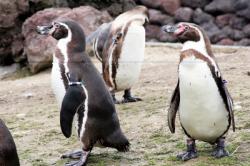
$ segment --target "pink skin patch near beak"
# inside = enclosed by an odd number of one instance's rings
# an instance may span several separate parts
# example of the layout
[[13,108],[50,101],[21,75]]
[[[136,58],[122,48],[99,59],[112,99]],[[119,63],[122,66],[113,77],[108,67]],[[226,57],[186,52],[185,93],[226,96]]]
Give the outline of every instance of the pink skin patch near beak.
[[178,36],[182,34],[185,30],[185,26],[181,25],[180,26],[179,24],[177,29],[174,33],[174,35]]

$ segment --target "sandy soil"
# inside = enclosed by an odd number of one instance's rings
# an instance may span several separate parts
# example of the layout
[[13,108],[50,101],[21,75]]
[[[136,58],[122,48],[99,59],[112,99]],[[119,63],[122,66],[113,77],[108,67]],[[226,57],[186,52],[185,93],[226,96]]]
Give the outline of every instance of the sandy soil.
[[[123,130],[131,142],[131,148],[130,152],[124,153],[119,153],[115,150],[107,148],[106,149],[94,148],[89,160],[89,165],[134,165],[238,165],[250,165],[250,75],[250,48],[232,47],[215,47],[214,52],[217,58],[224,77],[228,82],[228,87],[234,99],[235,107],[236,132],[230,131],[227,138],[227,148],[232,156],[221,159],[215,159],[209,156],[212,150],[212,146],[206,143],[198,142],[199,158],[187,162],[183,162],[176,160],[175,155],[179,153],[185,149],[185,137],[177,119],[177,130],[175,134],[171,134],[167,126],[167,113],[165,109],[168,105],[171,95],[176,83],[177,75],[178,54],[180,49],[179,45],[160,45],[150,44],[146,50],[146,56],[139,82],[133,89],[133,93],[137,96],[143,98],[142,102],[133,103],[129,104],[117,105],[117,110]],[[0,116],[6,123],[13,135],[16,143],[21,163],[22,166],[55,165],[62,165],[68,160],[62,160],[58,157],[63,153],[75,149],[80,148],[80,144],[74,134],[69,140],[62,135],[59,125],[59,111],[53,94],[50,87],[50,72],[49,70],[36,75],[19,79],[0,81]],[[117,95],[121,98],[122,92]]]

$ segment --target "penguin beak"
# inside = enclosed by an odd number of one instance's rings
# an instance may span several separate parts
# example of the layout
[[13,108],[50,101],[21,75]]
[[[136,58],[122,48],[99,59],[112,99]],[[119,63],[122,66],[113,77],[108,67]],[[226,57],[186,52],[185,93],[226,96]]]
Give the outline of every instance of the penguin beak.
[[50,33],[51,29],[52,31],[53,25],[49,25],[47,26],[37,26],[36,30],[38,34],[45,35],[51,34]]
[[161,28],[164,32],[171,33],[175,35],[175,36],[179,36],[183,34],[186,30],[185,26],[184,26],[181,24],[177,25],[166,25]]
[[169,33],[174,33],[179,29],[177,28],[179,27],[170,25],[166,25],[161,28],[164,32]]

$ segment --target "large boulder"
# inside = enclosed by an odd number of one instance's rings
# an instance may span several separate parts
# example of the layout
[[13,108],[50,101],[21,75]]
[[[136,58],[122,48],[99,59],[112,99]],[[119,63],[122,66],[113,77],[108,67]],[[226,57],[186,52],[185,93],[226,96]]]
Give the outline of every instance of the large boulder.
[[47,7],[57,6],[62,6],[67,5],[67,0],[59,0],[61,1],[55,0],[0,0],[0,56],[0,65],[8,65],[14,62],[19,62],[26,58],[23,55],[23,38],[21,34],[21,27],[24,20],[38,10],[39,10],[43,9]]
[[38,12],[31,17],[27,19],[24,23],[22,27],[22,33],[25,38],[24,47],[24,53],[27,55],[29,67],[32,73],[36,73],[50,66],[51,66],[52,56],[56,43],[56,41],[51,37],[41,36],[36,33],[35,29],[37,25],[45,25],[52,22],[54,20],[61,19],[59,20],[66,19],[70,19],[74,20],[80,24],[84,30],[85,34],[88,35],[104,22],[108,22],[112,20],[111,16],[107,12],[103,12],[99,11],[92,7],[88,6],[84,6],[72,9],[68,8],[49,8]]

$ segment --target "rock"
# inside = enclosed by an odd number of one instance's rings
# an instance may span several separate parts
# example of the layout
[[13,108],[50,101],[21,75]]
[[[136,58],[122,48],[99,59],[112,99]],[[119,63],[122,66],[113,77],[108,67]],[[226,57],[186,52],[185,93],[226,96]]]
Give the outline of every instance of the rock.
[[160,30],[157,36],[157,39],[161,42],[177,42],[177,38],[175,36],[168,33],[166,33],[161,30],[161,32]]
[[24,47],[24,52],[28,59],[29,67],[32,73],[36,73],[50,66],[51,66],[52,56],[56,44],[56,40],[51,37],[42,36],[37,34],[35,30],[36,26],[50,23],[54,20],[61,19],[70,19],[74,20],[80,24],[84,30],[85,34],[88,35],[103,23],[111,21],[110,15],[106,12],[101,12],[92,7],[88,6],[84,6],[72,9],[66,8],[51,8],[40,11],[35,14],[31,17],[27,19],[24,23],[22,27],[22,33],[25,38]]
[[204,12],[199,8],[195,10],[193,14],[193,22],[197,24],[201,24],[212,21],[214,20],[213,16],[209,14]]
[[236,12],[237,15],[245,18],[250,19],[250,5],[247,9],[241,10]]
[[178,8],[180,8],[181,4],[180,0],[162,0],[161,7],[162,10],[167,13],[171,15],[174,15]]
[[161,5],[163,0],[153,0],[155,1],[149,0],[140,0],[141,3],[146,6],[150,8],[159,8]]
[[181,5],[184,6],[190,7],[195,9],[196,8],[202,8],[208,4],[208,3],[212,1],[213,0],[181,0]]
[[243,32],[244,33],[246,37],[250,37],[250,24],[249,24],[245,26],[244,25]]
[[161,28],[159,26],[155,25],[149,25],[151,24],[145,26],[147,27],[145,27],[146,33],[146,37],[149,39],[157,38],[157,34],[161,31]]
[[245,38],[243,39],[242,39],[239,41],[235,43],[235,45],[244,46],[250,46],[250,39],[246,38]]
[[234,12],[235,10],[234,6],[235,2],[235,0],[214,0],[206,6],[205,7],[205,11],[211,13],[215,14],[220,13],[227,13]]
[[241,10],[246,9],[249,7],[250,7],[250,1],[248,0],[237,0],[236,2],[235,0],[234,7],[236,11],[237,11]]
[[166,33],[162,31],[160,26],[152,25],[147,25],[146,28],[146,36],[148,40],[157,39],[158,41],[165,42],[175,42],[176,40],[176,38],[172,35]]
[[244,38],[244,33],[241,31],[233,29],[229,26],[227,26],[223,28],[222,31],[229,37],[234,40],[236,40],[236,41],[241,39]]
[[229,19],[229,24],[232,28],[241,30],[248,22],[243,18],[239,18],[241,17],[233,16],[235,17],[231,17],[230,21]]
[[216,17],[215,21],[218,27],[222,28],[223,27],[229,25],[229,23],[232,17],[234,17],[234,15],[232,14],[222,14],[224,15],[220,15]]
[[228,38],[225,38],[223,39],[216,43],[216,44],[221,45],[234,45],[234,41],[232,39]]
[[16,72],[16,71],[20,69],[20,65],[16,63],[13,64],[9,66],[3,66],[5,67],[1,66],[0,67],[0,80],[4,79],[10,76]]
[[193,10],[191,8],[185,7],[181,7],[183,8],[179,8],[175,13],[175,17],[176,21],[190,22],[193,14]]
[[242,31],[238,30],[233,30],[233,33],[230,35],[229,35],[232,39],[236,40],[240,40],[240,39],[244,38],[244,33]]
[[162,13],[161,11],[153,9],[149,9],[148,12],[149,10],[149,20],[151,24],[165,25],[166,24],[173,23],[174,21],[174,19],[168,15]]
[[136,5],[134,1],[132,0],[124,0],[114,3],[112,3],[107,9],[108,13],[112,16],[114,16],[114,17],[119,15],[120,14],[129,10],[135,7]]
[[154,8],[156,9],[160,8],[160,9],[168,14],[173,15],[174,15],[175,11],[179,8],[181,4],[180,5],[180,0],[153,0],[155,1],[149,0],[141,0],[141,3],[146,6],[150,8]]
[[67,0],[28,0],[1,0],[0,3],[0,44],[0,65],[9,65],[15,62],[18,62],[24,59],[23,52],[23,39],[21,33],[21,29],[23,21],[28,17],[38,10],[40,10],[47,7],[55,6],[59,7],[63,3],[61,2],[66,2]]
[[210,21],[209,22],[203,23],[201,26],[206,32],[208,36],[210,39],[211,43],[215,43],[222,39],[226,37],[226,34],[218,28],[214,22]]

